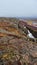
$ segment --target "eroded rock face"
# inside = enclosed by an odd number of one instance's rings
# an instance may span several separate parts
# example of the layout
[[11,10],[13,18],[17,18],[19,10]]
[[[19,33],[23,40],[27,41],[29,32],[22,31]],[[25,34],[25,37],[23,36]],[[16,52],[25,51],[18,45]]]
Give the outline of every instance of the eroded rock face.
[[[37,37],[37,21],[35,25],[34,26],[34,22],[30,21],[32,22],[32,25],[29,21],[28,23],[24,21],[19,21],[19,27],[23,28],[26,27],[32,34],[36,39]],[[35,36],[35,34],[36,34],[36,35]]]
[[[36,42],[30,41],[27,38],[26,32],[23,33],[23,30],[22,33],[20,32],[21,29],[19,30],[19,28],[18,28],[18,23],[15,22],[13,23],[13,21],[16,21],[16,19],[13,20],[13,19],[7,19],[7,20],[5,20],[5,22],[8,20],[8,23],[9,23],[10,20],[12,24],[11,26],[8,24],[9,26],[4,26],[4,27],[2,27],[3,25],[5,25],[6,23],[4,23],[4,20],[3,23],[1,24],[2,26],[0,26],[0,31],[1,33],[0,33],[0,63],[2,65],[3,64],[3,65],[37,65],[37,43]],[[15,25],[14,25],[16,23],[17,26],[15,27]],[[23,29],[28,30],[26,28]],[[2,32],[1,29],[2,29]],[[0,22],[0,23],[2,23]],[[5,32],[5,31],[7,31]],[[18,22],[18,21],[17,21]],[[13,26],[12,26],[13,25]],[[3,30],[4,30],[4,31]],[[3,33],[4,32],[4,33]]]

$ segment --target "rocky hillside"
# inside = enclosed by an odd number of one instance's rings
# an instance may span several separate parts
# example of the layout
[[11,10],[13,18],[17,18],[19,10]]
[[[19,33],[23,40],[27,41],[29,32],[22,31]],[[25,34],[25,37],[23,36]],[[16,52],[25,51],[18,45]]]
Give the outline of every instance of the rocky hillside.
[[21,29],[18,27],[19,19],[13,18],[0,18],[0,65],[37,65],[37,42],[34,41],[34,40],[27,37],[27,30],[25,26],[24,30],[22,27]]

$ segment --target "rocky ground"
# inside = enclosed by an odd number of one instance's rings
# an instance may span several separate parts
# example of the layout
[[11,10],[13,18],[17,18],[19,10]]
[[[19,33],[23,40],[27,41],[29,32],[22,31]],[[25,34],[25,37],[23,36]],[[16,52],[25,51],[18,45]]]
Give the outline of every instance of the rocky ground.
[[[18,26],[19,20],[15,18],[0,18],[0,65],[37,65],[37,42],[33,41],[32,39],[28,39],[26,34],[27,33],[18,28]],[[25,30],[26,30],[26,29],[25,28]]]

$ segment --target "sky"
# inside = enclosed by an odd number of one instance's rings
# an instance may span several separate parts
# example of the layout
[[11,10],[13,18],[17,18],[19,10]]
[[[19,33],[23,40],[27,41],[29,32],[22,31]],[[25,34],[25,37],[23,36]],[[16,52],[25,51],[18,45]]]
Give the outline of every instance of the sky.
[[0,17],[37,17],[37,0],[0,0]]

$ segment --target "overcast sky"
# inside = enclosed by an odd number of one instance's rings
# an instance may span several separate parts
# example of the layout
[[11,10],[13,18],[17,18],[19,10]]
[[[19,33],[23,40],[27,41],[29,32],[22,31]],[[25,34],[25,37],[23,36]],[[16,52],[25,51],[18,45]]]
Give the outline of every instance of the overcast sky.
[[18,17],[16,16],[21,17],[23,16],[24,17],[32,17],[30,16],[34,17],[33,16],[37,17],[37,0],[0,0],[0,17],[4,17],[2,16],[7,17]]

